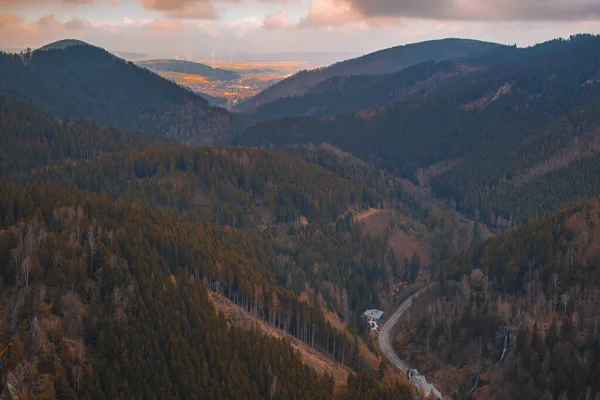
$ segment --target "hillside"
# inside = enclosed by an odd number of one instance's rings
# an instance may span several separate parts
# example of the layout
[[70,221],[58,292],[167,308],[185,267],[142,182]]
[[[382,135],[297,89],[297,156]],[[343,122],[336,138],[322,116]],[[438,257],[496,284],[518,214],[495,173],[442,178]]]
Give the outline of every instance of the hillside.
[[[441,261],[470,244],[478,229],[473,223],[440,207],[422,204],[406,192],[403,185],[372,167],[358,164],[355,160],[337,156],[328,150],[290,152],[285,156],[265,151],[240,148],[191,148],[170,145],[101,155],[83,162],[52,160],[53,168],[37,168],[32,174],[26,164],[7,178],[19,184],[50,185],[106,195],[114,201],[135,201],[160,209],[171,209],[191,221],[239,229],[262,236],[273,248],[274,258],[265,263],[271,274],[255,281],[246,279],[247,284],[262,286],[263,282],[273,282],[320,310],[327,309],[331,316],[350,324],[359,324],[361,310],[375,306],[384,307],[392,301],[398,287],[432,275]],[[380,209],[382,218],[372,220],[355,217],[370,209]],[[351,362],[352,344],[347,342],[346,354],[333,350],[337,357]],[[15,157],[28,158],[28,147],[15,144]],[[80,131],[80,142],[87,143],[90,132]],[[290,323],[277,318],[277,324]],[[331,346],[323,352],[333,354]]]
[[478,76],[499,65],[518,61],[569,45],[571,41],[554,40],[524,48],[513,46],[504,46],[495,48],[484,53],[461,58],[457,60],[436,61],[427,61],[404,69],[393,74],[371,75],[336,76],[325,80],[308,89],[304,94],[287,97],[259,106],[254,112],[247,113],[242,117],[250,124],[268,120],[294,116],[319,116],[341,114],[380,107],[396,102],[409,100],[416,101],[444,90],[447,86],[456,81],[466,82],[465,77],[473,75]]
[[470,61],[446,61],[438,62],[430,61],[407,68],[394,74],[372,75],[337,76],[326,80],[308,89],[303,95],[287,97],[259,106],[255,111],[242,117],[251,124],[268,120],[294,116],[320,116],[346,113],[380,106],[399,101],[423,97],[443,88],[448,83],[465,76],[479,72],[486,67],[484,63]]
[[0,161],[0,178],[5,178],[12,174],[20,172],[28,173],[37,168],[46,168],[59,165],[65,162],[75,162],[79,160],[88,160],[111,153],[124,153],[145,148],[160,146],[175,146],[174,142],[152,135],[135,132],[122,132],[113,128],[104,128],[91,121],[82,120],[72,123],[64,123],[59,120],[47,116],[25,102],[0,96]]
[[254,112],[261,106],[279,99],[292,96],[299,96],[303,94],[310,88],[327,79],[339,76],[388,74],[396,72],[408,67],[427,61],[439,61],[472,56],[476,54],[481,54],[500,46],[499,44],[461,39],[444,39],[400,46],[375,52],[361,57],[337,63],[328,67],[307,71],[302,71],[268,88],[252,98],[245,101],[238,106],[236,110],[246,113]]
[[562,45],[529,57],[512,59],[489,69],[452,82],[439,92],[421,99],[410,100],[383,107],[347,114],[317,118],[289,118],[265,122],[251,127],[236,139],[237,144],[273,147],[295,144],[330,143],[359,158],[430,189],[436,196],[450,200],[459,210],[494,227],[505,229],[515,223],[520,224],[529,218],[567,205],[576,200],[599,194],[594,171],[596,159],[598,115],[597,110],[600,93],[598,69],[600,62],[600,37],[581,36],[573,38]]
[[195,252],[218,254],[212,261],[232,265],[228,257],[249,263],[257,263],[226,243],[241,242],[229,233],[190,225],[167,214],[156,213],[145,207],[124,204],[116,205],[96,196],[32,188],[23,191],[4,185],[0,188],[1,204],[5,206],[17,199],[27,202],[36,199],[45,205],[20,210],[19,214],[12,214],[17,225],[6,224],[5,217],[0,240],[0,255],[4,288],[2,306],[3,342],[14,342],[4,369],[9,373],[7,390],[13,397],[22,398],[30,393],[51,398],[74,399],[84,396],[99,398],[240,398],[266,398],[271,393],[297,393],[312,399],[333,398],[333,383],[326,377],[320,378],[300,361],[299,357],[286,342],[263,337],[260,333],[227,326],[224,319],[216,314],[200,281],[187,271],[188,264],[175,257],[171,250],[187,242],[187,250],[179,256],[189,257]]
[[147,60],[143,61],[136,61],[135,64],[137,65],[158,73],[167,72],[175,72],[193,75],[205,78],[209,81],[228,81],[241,79],[241,77],[237,72],[233,71],[216,68],[213,68],[207,65],[199,63],[180,60]]
[[80,40],[72,39],[59,40],[59,41],[48,44],[38,49],[39,51],[52,50],[63,50],[69,47],[78,46],[90,46],[89,44]]
[[69,121],[81,118],[90,118],[103,125],[113,125],[123,129],[143,131],[193,145],[213,143],[226,138],[238,127],[237,121],[223,109],[210,107],[206,100],[147,70],[126,62],[99,48],[92,46],[70,46],[63,49],[40,50],[27,55],[0,54],[0,94],[24,100],[31,103],[48,114]]
[[[445,264],[440,277],[445,287],[437,296],[422,300],[412,314],[411,321],[401,321],[396,343],[398,351],[443,386],[448,393],[460,398],[489,399],[592,398],[600,395],[600,336],[598,329],[600,306],[600,271],[598,261],[600,253],[600,198],[576,204],[546,217],[534,220],[521,228],[489,240],[462,253]],[[507,350],[502,358],[504,342]],[[473,385],[478,374],[478,385]]]
[[[265,398],[350,399],[366,391],[381,399],[412,399],[411,390],[389,370],[379,381],[358,372],[379,368],[363,358],[362,331],[350,326],[364,307],[379,300],[380,274],[384,271],[386,247],[376,238],[364,240],[349,218],[343,218],[347,209],[371,207],[395,198],[395,191],[363,186],[301,160],[258,150],[206,147],[194,148],[149,141],[152,136],[105,129],[85,121],[69,124],[45,117],[24,102],[5,99],[0,123],[13,150],[6,165],[0,191],[0,274],[4,295],[0,302],[3,342],[14,342],[5,366],[8,378],[7,392],[18,399],[24,392],[52,398],[118,398]],[[269,339],[264,331],[237,327],[215,312],[210,297],[221,296],[255,320],[280,332],[282,340]],[[337,387],[323,369],[325,359],[349,373],[346,385]],[[75,156],[89,147],[103,149],[86,157]],[[317,364],[306,353],[318,354]],[[302,348],[303,358],[292,349]],[[307,366],[321,372],[320,378]]]

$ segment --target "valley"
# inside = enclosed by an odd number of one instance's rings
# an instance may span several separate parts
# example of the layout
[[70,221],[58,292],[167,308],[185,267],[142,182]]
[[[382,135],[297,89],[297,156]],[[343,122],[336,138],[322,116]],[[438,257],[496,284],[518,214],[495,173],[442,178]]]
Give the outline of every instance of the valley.
[[13,344],[1,358],[0,395],[11,399],[312,399],[317,400],[502,399],[586,400],[600,397],[600,135],[600,36],[577,35],[525,47],[462,39],[435,40],[393,47],[311,70],[306,63],[274,60],[206,64],[165,58],[128,61],[81,41],[67,40],[18,54],[0,53],[0,344]]

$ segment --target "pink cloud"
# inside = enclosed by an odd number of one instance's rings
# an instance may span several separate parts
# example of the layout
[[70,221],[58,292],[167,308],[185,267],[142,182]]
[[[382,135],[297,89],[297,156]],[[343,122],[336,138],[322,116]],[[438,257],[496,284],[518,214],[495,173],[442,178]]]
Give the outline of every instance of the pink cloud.
[[142,29],[151,32],[179,32],[184,29],[183,25],[180,21],[174,20],[154,20],[143,25],[142,24]]
[[5,28],[17,26],[23,24],[24,20],[22,16],[11,14],[2,14],[4,15],[0,15],[0,29]]
[[312,1],[309,7],[309,15],[299,21],[299,26],[307,27],[316,26],[342,26],[347,24],[359,22],[363,20],[363,16],[349,4],[341,0],[312,0]]
[[263,23],[263,27],[270,29],[283,29],[294,25],[287,22],[287,10],[282,10],[275,14],[267,15]]
[[216,19],[218,16],[215,8],[210,0],[140,0],[141,3],[145,8],[160,11],[166,16],[170,18],[185,19]]

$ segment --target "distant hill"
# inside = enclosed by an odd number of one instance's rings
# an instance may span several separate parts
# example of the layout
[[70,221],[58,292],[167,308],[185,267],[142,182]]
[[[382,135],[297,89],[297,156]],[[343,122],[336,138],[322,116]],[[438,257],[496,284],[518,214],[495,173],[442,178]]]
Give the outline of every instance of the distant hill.
[[89,44],[83,41],[78,40],[74,39],[66,39],[51,43],[42,47],[38,49],[39,51],[52,50],[60,49],[60,50],[75,46],[90,46]]
[[49,117],[25,102],[0,96],[0,165],[0,179],[14,173],[28,173],[38,168],[47,168],[69,161],[88,160],[111,153],[122,153],[147,148],[162,147],[178,147],[175,143],[157,136],[135,132],[123,132],[111,127],[101,127],[93,121],[82,120],[72,123],[65,123],[55,118]]
[[373,75],[393,73],[414,65],[430,60],[439,61],[472,56],[503,46],[499,44],[463,39],[444,39],[400,46],[375,52],[361,57],[337,63],[325,68],[321,68],[309,71],[302,71],[272,86],[250,99],[240,104],[237,109],[243,112],[250,112],[255,110],[258,106],[286,97],[304,94],[308,89],[325,80],[337,76],[345,76],[366,74]]
[[444,61],[438,62],[428,61],[393,74],[373,75],[337,76],[325,80],[307,90],[304,95],[287,97],[259,106],[255,112],[244,115],[244,119],[250,124],[273,119],[296,116],[320,116],[345,113],[384,105],[392,102],[422,97],[442,88],[448,83],[474,73],[479,72],[485,67],[476,61]]
[[147,55],[140,53],[131,52],[127,52],[113,51],[112,53],[120,57],[129,61],[134,61],[143,59],[147,58]]
[[140,130],[194,145],[210,144],[228,137],[237,125],[236,119],[223,109],[211,107],[203,98],[145,69],[123,60],[99,48],[74,41],[62,41],[47,46],[26,56],[0,54],[0,94],[28,101],[45,113],[69,121],[83,117],[93,119],[104,125],[113,125],[123,129]]
[[224,107],[227,105],[228,101],[227,99],[222,97],[212,96],[208,94],[200,92],[196,92],[196,93],[207,101],[208,101],[210,105],[220,107]]
[[134,62],[139,66],[143,67],[155,72],[175,72],[196,75],[204,77],[210,81],[228,81],[240,79],[241,77],[237,72],[223,69],[213,68],[204,64],[179,60],[148,60]]
[[237,139],[236,144],[261,146],[269,148],[294,144],[329,143],[370,163],[410,179],[431,190],[438,196],[449,200],[461,211],[493,226],[504,229],[578,200],[600,194],[597,172],[600,168],[600,130],[600,37],[579,36],[547,47],[548,51],[538,52],[531,57],[511,56],[487,70],[452,82],[432,95],[348,114],[315,118],[299,117],[263,122],[250,128]]
[[552,50],[570,45],[571,41],[553,40],[522,49],[512,46],[502,46],[472,57],[441,61],[427,61],[391,74],[373,75],[336,76],[325,80],[308,89],[303,95],[286,97],[260,106],[253,112],[244,115],[244,119],[250,124],[272,119],[295,116],[321,116],[346,113],[376,107],[380,107],[390,103],[407,100],[417,100],[441,90],[451,83],[473,74],[480,74],[498,65],[521,60]]

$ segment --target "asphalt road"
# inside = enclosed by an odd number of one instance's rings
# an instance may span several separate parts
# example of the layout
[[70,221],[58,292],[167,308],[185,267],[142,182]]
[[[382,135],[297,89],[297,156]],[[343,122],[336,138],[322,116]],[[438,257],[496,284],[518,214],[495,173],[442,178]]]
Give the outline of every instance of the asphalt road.
[[[402,303],[390,318],[388,318],[381,328],[379,334],[379,338],[378,342],[382,352],[389,361],[402,371],[405,372],[411,368],[408,365],[398,357],[393,348],[390,341],[393,328],[405,312],[411,307],[413,300],[417,298],[432,287],[435,285],[431,284],[412,295]],[[442,399],[441,393],[431,384],[427,382],[424,377],[417,375],[412,378],[411,380],[420,391],[427,393],[434,392],[438,398]]]

